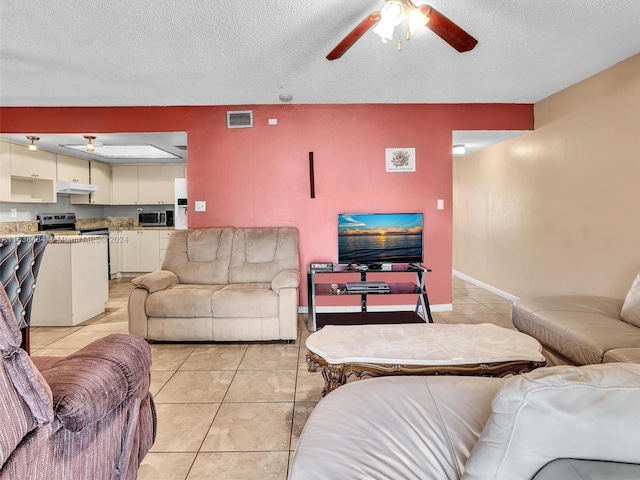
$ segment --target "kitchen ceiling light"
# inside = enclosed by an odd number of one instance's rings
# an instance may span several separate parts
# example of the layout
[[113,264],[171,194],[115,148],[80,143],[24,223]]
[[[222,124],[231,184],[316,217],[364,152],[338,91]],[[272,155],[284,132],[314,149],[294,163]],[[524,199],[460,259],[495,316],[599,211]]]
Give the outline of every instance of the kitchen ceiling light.
[[93,142],[96,138],[95,136],[91,136],[85,135],[84,137],[87,141],[87,143],[85,149],[87,152],[92,153],[95,151],[95,147]]
[[37,151],[37,146],[34,142],[40,140],[40,137],[36,136],[27,136],[26,138],[31,142],[28,148],[31,151]]
[[453,145],[452,152],[455,155],[464,155],[466,152],[466,148],[464,144],[455,144],[457,145]]
[[[138,145],[105,145],[98,142],[93,142],[94,150],[92,153],[94,155],[112,159],[177,159],[182,157],[169,152],[150,144]],[[65,144],[62,147],[70,148],[76,150],[85,150],[85,145]]]

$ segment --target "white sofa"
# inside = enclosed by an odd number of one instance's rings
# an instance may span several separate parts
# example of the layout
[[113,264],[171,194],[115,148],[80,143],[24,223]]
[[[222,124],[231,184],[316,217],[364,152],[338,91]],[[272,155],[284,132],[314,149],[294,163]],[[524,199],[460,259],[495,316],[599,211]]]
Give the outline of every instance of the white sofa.
[[258,228],[242,228],[226,227],[176,231],[170,239],[161,270],[132,279],[135,287],[129,298],[129,332],[148,340],[167,341],[257,341],[278,340],[295,341],[297,337],[298,289],[300,279],[297,229],[288,227]]
[[583,480],[640,479],[640,379],[640,365],[618,363],[583,366],[561,366],[541,368],[525,374],[506,378],[465,377],[461,376],[383,377],[354,382],[338,388],[322,399],[313,410],[300,437],[290,470],[288,480],[458,480]]

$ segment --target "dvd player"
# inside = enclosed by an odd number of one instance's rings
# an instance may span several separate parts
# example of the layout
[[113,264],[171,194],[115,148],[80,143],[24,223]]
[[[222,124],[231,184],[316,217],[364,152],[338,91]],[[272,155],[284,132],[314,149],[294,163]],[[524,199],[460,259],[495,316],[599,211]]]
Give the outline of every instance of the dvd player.
[[346,282],[345,285],[347,292],[379,292],[386,293],[390,291],[390,287],[386,282],[376,281],[365,281],[361,282]]

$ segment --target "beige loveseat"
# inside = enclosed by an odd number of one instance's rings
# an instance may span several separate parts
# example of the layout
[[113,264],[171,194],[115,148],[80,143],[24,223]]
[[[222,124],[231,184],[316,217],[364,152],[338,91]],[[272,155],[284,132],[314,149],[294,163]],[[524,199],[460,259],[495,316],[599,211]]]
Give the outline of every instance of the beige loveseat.
[[149,340],[168,341],[256,341],[279,340],[295,341],[297,337],[298,289],[300,276],[297,229],[288,227],[270,228],[243,228],[225,227],[176,231],[171,237],[161,270],[132,279],[135,287],[129,298],[129,332]]
[[543,345],[543,353],[547,359],[547,365],[568,364],[580,365],[615,362],[640,363],[640,275],[638,275],[632,285],[625,299],[598,296],[580,295],[564,295],[532,297],[519,299],[512,306],[511,318],[514,325],[519,331],[526,333],[537,339]]

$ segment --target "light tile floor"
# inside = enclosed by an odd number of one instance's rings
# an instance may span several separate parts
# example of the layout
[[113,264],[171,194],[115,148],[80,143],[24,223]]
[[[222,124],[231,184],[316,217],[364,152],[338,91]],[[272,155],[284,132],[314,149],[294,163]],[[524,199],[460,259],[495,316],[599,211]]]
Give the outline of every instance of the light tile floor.
[[[307,372],[304,341],[309,334],[304,323],[306,316],[300,315],[300,335],[295,344],[272,343],[176,344],[151,343],[153,359],[151,389],[157,406],[158,428],[156,442],[140,466],[138,478],[142,480],[184,479],[247,480],[284,480],[300,434],[308,416],[321,397],[323,382],[320,374]],[[74,327],[40,327],[31,329],[31,350],[33,355],[67,355],[99,338],[115,332],[127,332],[127,300],[132,287],[129,279],[110,281],[110,295],[105,313]],[[435,323],[490,323],[513,329],[509,318],[511,302],[455,277],[452,282],[453,294],[453,311],[433,314]]]

